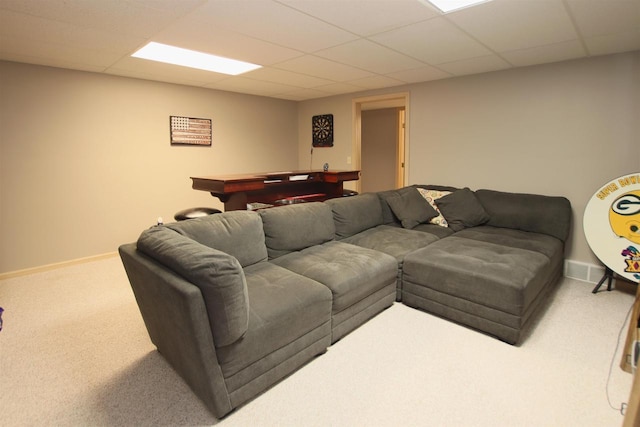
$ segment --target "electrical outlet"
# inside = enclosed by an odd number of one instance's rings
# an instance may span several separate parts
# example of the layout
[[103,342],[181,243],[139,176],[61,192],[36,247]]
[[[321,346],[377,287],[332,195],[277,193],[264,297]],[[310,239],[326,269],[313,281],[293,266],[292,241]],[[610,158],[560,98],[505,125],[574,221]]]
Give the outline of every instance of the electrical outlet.
[[352,161],[351,156],[347,156],[347,161],[346,161],[348,165],[351,165]]

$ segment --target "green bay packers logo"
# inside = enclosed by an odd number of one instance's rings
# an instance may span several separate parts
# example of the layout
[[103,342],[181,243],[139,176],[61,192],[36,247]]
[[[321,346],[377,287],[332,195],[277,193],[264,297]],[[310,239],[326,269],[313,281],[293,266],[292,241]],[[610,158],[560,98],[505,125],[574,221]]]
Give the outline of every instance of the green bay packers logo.
[[612,271],[629,280],[640,282],[640,172],[621,176],[606,183],[597,190],[589,201],[585,209],[583,220],[583,227],[588,244],[598,258]]
[[640,244],[640,190],[630,192],[626,193],[616,199],[611,206],[609,212],[609,220],[612,230],[617,236],[625,238],[634,243]]
[[[609,213],[609,221],[612,229],[617,236],[625,238],[630,241],[635,243],[640,244],[640,191],[633,191],[624,194],[616,199],[611,206]],[[640,252],[635,246],[629,246],[622,251],[621,255],[625,257],[626,267],[624,271],[632,274],[636,279],[640,279]]]

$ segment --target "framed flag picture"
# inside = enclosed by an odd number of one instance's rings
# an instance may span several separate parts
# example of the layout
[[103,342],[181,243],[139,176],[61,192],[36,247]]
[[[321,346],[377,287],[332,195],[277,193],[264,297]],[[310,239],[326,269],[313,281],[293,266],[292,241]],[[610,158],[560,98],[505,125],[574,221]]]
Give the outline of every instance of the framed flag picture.
[[180,116],[170,116],[170,141],[171,145],[183,145],[208,146],[212,145],[212,119],[184,117]]

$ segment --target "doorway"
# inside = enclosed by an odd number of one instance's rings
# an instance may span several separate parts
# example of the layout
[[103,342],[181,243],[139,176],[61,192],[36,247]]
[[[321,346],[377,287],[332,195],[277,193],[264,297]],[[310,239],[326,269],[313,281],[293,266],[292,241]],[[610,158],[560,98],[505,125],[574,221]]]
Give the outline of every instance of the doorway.
[[[353,130],[354,134],[353,159],[354,168],[361,171],[361,178],[356,183],[356,191],[361,192],[379,191],[403,187],[408,180],[409,166],[408,151],[409,137],[408,133],[409,103],[409,93],[398,93],[369,97],[353,99]],[[375,141],[375,135],[387,134],[385,142]]]

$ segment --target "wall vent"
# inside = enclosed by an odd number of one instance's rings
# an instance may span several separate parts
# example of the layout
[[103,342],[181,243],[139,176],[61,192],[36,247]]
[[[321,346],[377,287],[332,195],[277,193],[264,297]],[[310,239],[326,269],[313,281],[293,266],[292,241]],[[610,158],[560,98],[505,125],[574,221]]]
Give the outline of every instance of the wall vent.
[[597,265],[571,260],[565,260],[564,271],[564,276],[570,278],[596,284],[598,283],[603,276],[605,271],[604,267]]

